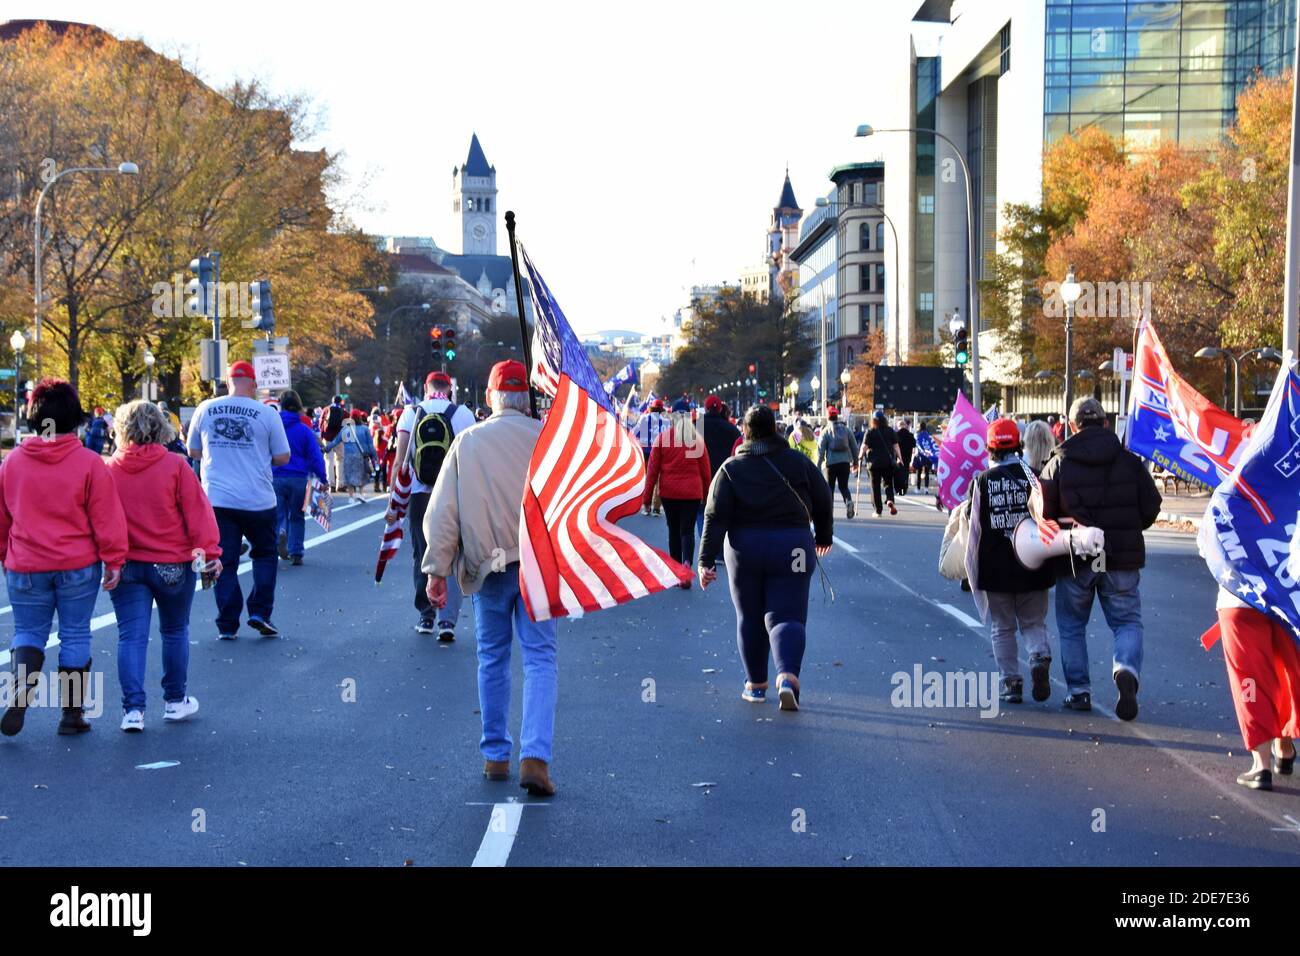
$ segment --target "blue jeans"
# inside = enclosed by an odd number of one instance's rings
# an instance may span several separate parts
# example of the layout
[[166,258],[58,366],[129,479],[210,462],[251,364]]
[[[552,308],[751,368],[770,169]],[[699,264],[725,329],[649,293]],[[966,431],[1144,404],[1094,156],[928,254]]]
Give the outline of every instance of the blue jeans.
[[480,748],[485,760],[510,760],[512,741],[508,727],[511,692],[510,660],[513,629],[518,636],[523,655],[524,680],[520,756],[551,762],[557,691],[557,626],[555,621],[532,622],[520,593],[517,562],[507,565],[505,570],[487,575],[480,591],[473,596],[477,637],[478,683],[483,732]]
[[1107,623],[1115,635],[1112,673],[1125,669],[1139,677],[1143,655],[1143,632],[1138,569],[1099,573],[1085,567],[1074,576],[1060,576],[1056,583],[1056,615],[1064,677],[1070,693],[1090,692],[1089,662],[1085,634],[1095,595],[1099,600]]
[[273,483],[277,499],[277,535],[283,533],[287,535],[287,551],[291,557],[300,557],[304,554],[305,524],[303,508],[309,476],[303,475],[275,476]]
[[196,573],[189,564],[182,564],[179,574],[169,568],[169,582],[164,580],[153,563],[128,561],[124,568],[121,582],[110,594],[118,626],[118,672],[124,711],[145,710],[146,700],[144,684],[153,602],[158,605],[163,664],[162,684],[165,702],[181,701],[185,698],[189,655],[189,618],[195,592]]
[[13,610],[15,634],[10,648],[29,647],[44,650],[51,634],[54,615],[58,613],[59,667],[81,670],[90,662],[91,636],[90,625],[102,577],[102,565],[98,562],[81,569],[30,573],[6,571],[8,594]]
[[223,570],[213,587],[217,608],[216,624],[219,634],[234,634],[238,631],[244,604],[243,593],[237,577],[242,541],[246,537],[251,545],[249,555],[253,565],[253,586],[247,601],[248,614],[269,621],[272,613],[278,565],[276,522],[276,508],[254,511],[215,507],[214,512],[218,523]]

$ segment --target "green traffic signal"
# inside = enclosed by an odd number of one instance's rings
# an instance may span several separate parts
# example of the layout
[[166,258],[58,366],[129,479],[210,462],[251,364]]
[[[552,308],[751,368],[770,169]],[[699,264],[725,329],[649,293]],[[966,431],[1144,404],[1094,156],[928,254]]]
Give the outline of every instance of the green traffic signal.
[[970,359],[969,352],[963,349],[956,352],[956,364],[959,366],[964,366],[968,364]]

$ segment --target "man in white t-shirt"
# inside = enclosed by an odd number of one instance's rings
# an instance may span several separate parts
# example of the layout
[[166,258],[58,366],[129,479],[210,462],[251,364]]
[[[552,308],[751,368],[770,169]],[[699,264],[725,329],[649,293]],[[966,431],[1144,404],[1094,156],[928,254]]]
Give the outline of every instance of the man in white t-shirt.
[[[440,641],[453,642],[463,594],[453,580],[449,585],[446,605],[440,610],[434,608],[426,594],[427,577],[422,568],[427,544],[424,532],[424,516],[431,497],[432,483],[420,480],[417,470],[416,452],[421,450],[421,441],[412,439],[412,432],[417,430],[422,419],[430,414],[438,414],[449,420],[452,435],[446,437],[448,444],[452,438],[475,424],[473,412],[469,408],[451,402],[451,379],[444,371],[434,371],[427,376],[425,386],[425,400],[406,409],[398,421],[395,456],[396,468],[405,462],[412,470],[412,489],[408,511],[408,534],[413,549],[414,567],[415,606],[421,618],[415,628],[418,633],[431,634],[436,632]],[[434,478],[425,464],[425,478]]]
[[255,372],[250,362],[233,362],[227,374],[228,396],[204,400],[195,411],[188,429],[188,450],[191,458],[202,458],[202,484],[214,509],[219,529],[223,560],[226,570],[215,582],[218,638],[232,641],[237,635],[245,602],[237,575],[243,538],[249,540],[253,585],[247,603],[249,626],[268,638],[280,634],[271,622],[277,571],[277,504],[271,467],[282,465],[290,460],[290,449],[279,413],[256,398]]

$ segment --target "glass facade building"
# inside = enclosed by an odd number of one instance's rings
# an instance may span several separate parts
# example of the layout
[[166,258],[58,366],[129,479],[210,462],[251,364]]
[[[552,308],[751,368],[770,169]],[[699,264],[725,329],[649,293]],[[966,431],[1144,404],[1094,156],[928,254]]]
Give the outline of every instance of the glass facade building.
[[1216,140],[1234,119],[1236,98],[1257,72],[1276,76],[1294,61],[1295,0],[1136,0],[1105,2],[1047,0],[1045,50],[1044,140],[1047,144],[1082,128],[1097,126],[1136,149],[1170,140],[1192,145]]
[[[914,194],[912,198],[912,273],[911,280],[913,324],[910,341],[921,348],[935,345],[935,200],[936,178],[936,136],[919,132],[915,137],[914,168]],[[912,127],[934,129],[937,122],[937,103],[941,90],[940,58],[936,57],[917,57],[914,68],[915,99]]]

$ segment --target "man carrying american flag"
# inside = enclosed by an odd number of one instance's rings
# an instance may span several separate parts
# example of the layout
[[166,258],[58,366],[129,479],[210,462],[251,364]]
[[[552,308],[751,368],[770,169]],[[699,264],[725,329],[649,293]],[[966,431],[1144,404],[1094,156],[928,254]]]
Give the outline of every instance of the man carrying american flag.
[[549,775],[556,702],[556,622],[530,620],[521,598],[519,515],[529,463],[543,426],[529,415],[528,375],[523,364],[513,360],[494,365],[486,389],[492,416],[457,434],[443,463],[423,520],[427,543],[422,568],[428,576],[427,596],[434,607],[442,609],[448,602],[448,578],[454,573],[462,593],[472,596],[475,617],[484,776],[493,781],[508,780],[512,747],[509,725],[511,689],[510,659],[513,636],[517,634],[523,655],[525,681],[521,727],[519,784],[534,796],[550,796],[556,792]]

